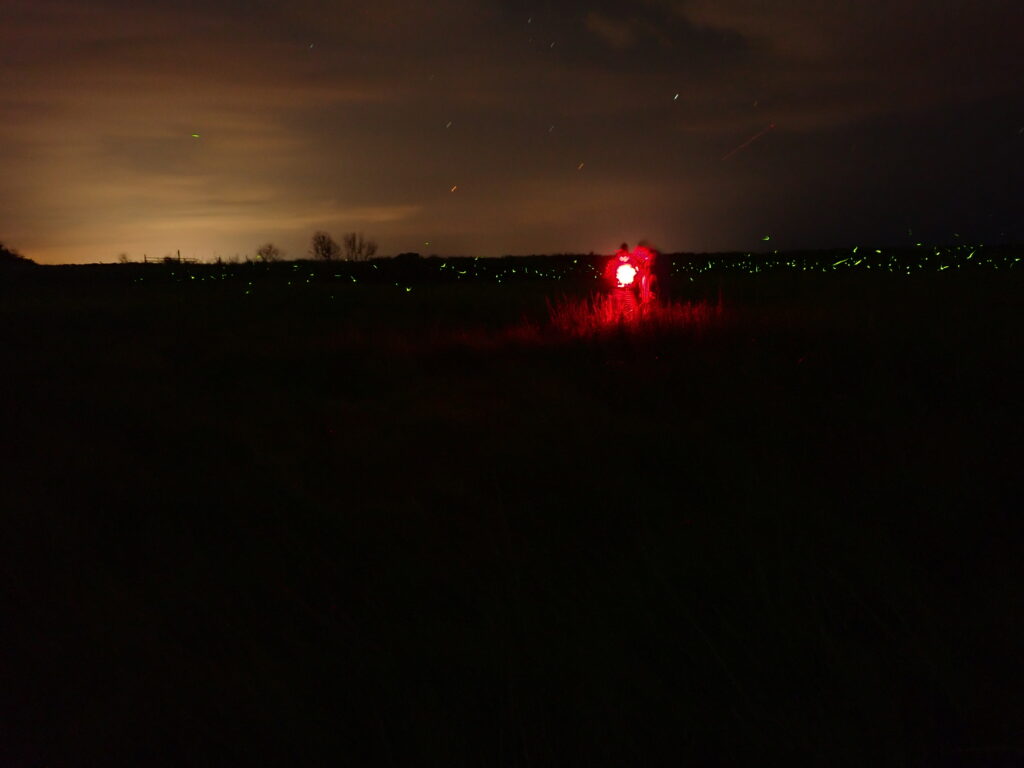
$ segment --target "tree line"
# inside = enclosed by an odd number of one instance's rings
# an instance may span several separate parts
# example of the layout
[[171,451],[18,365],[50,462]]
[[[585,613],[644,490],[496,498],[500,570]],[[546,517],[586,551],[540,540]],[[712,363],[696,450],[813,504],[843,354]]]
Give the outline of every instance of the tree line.
[[[349,233],[344,236],[340,245],[329,233],[323,230],[315,232],[312,236],[308,253],[313,259],[328,261],[339,259],[354,261],[368,260],[377,254],[378,246],[375,241],[366,239],[362,233]],[[272,242],[267,242],[260,246],[256,251],[257,260],[268,262],[278,261],[284,258],[285,253]]]
[[[376,242],[367,238],[361,233],[352,232],[345,235],[339,245],[328,232],[320,230],[313,234],[307,253],[313,259],[328,261],[335,260],[364,261],[372,258],[378,253],[378,246]],[[259,246],[255,251],[255,262],[275,262],[285,260],[287,256],[286,252],[274,243],[268,241]],[[168,263],[178,263],[185,261],[179,251],[177,256],[169,254],[160,259],[150,260]],[[131,263],[132,259],[124,252],[118,256],[119,263]],[[0,258],[6,253],[0,243]],[[238,259],[236,255],[229,263],[237,263]],[[244,260],[250,261],[248,254]],[[217,262],[221,261],[219,256]]]

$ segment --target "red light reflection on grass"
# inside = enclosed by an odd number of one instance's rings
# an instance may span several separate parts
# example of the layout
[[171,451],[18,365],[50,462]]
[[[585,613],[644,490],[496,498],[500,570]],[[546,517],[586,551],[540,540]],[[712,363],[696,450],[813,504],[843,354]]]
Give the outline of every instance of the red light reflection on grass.
[[709,327],[724,315],[722,305],[706,301],[684,302],[664,302],[645,305],[623,302],[621,298],[622,291],[614,291],[609,294],[597,294],[584,298],[565,298],[548,304],[550,323],[556,331],[575,337],[598,336],[621,329],[636,333],[658,333],[700,329]]

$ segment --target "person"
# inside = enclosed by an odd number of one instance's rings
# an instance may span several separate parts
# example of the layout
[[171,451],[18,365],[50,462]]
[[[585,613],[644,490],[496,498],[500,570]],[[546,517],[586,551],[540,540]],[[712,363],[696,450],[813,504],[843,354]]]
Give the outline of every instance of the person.
[[606,263],[604,273],[606,279],[613,289],[620,289],[625,287],[632,282],[633,274],[628,269],[620,273],[620,267],[627,266],[632,267],[635,271],[635,266],[633,263],[633,256],[628,249],[628,245],[624,242],[612,257]]
[[623,243],[605,265],[604,275],[607,282],[612,288],[612,306],[617,316],[632,316],[636,309],[653,305],[657,297],[657,282],[653,269],[656,259],[656,251],[644,245],[638,245],[634,251],[629,251],[628,244]]
[[656,279],[654,271],[654,265],[656,258],[656,252],[643,244],[639,244],[633,254],[634,262],[637,268],[639,293],[641,307],[650,305],[657,299],[656,286]]
[[604,271],[604,277],[611,288],[610,301],[610,309],[612,317],[616,320],[623,319],[631,319],[636,316],[638,305],[636,291],[637,287],[638,265],[633,253],[629,251],[628,244],[622,243],[618,250],[606,263]]

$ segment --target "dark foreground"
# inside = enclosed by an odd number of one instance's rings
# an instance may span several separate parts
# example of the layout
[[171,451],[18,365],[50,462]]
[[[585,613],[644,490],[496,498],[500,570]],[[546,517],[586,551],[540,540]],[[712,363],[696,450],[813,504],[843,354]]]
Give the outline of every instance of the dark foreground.
[[786,758],[792,765],[1009,766],[1024,762],[1024,570],[1020,562],[1021,274],[745,276],[677,286],[677,298],[722,295],[722,317],[690,327],[599,339],[560,339],[545,327],[545,297],[562,289],[555,284],[378,286],[269,288],[254,295],[150,279],[151,288],[94,271],[5,285],[0,312],[4,374],[0,384],[0,596],[6,628],[0,641],[0,764],[6,766],[319,764],[450,765],[750,765]]

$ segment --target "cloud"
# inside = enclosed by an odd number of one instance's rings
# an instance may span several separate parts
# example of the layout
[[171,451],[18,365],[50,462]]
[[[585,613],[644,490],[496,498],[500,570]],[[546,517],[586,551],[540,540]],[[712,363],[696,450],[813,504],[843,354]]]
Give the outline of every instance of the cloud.
[[692,25],[739,35],[762,49],[766,59],[784,68],[798,65],[809,75],[819,65],[848,75],[903,83],[922,70],[953,76],[947,85],[966,85],[979,90],[987,84],[980,71],[1008,61],[1016,53],[1023,18],[1014,0],[947,0],[927,7],[917,0],[788,0],[771,4],[758,0],[665,0],[675,13]]
[[633,47],[637,41],[636,31],[631,24],[615,19],[597,11],[593,11],[586,14],[585,23],[586,28],[615,50],[622,51]]

